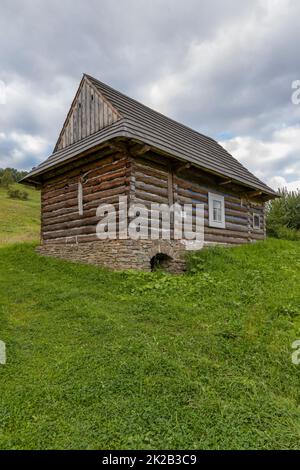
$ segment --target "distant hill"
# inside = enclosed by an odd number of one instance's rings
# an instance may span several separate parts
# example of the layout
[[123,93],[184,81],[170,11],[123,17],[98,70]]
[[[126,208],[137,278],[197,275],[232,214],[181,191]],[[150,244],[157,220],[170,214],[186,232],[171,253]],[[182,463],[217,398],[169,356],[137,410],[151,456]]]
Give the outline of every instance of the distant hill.
[[11,187],[25,191],[28,193],[28,200],[10,199],[7,193],[7,188],[0,187],[0,245],[19,242],[30,241],[38,241],[40,234],[40,191],[23,186],[14,183]]

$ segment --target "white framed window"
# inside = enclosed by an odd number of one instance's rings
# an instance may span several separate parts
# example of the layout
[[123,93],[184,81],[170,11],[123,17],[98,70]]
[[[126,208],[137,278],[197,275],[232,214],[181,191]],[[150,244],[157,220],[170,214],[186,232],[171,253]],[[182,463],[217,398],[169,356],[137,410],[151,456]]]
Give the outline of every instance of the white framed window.
[[259,230],[261,227],[261,221],[260,214],[256,213],[253,213],[253,229]]
[[221,228],[225,228],[225,213],[224,196],[217,194],[212,193],[208,193],[209,216],[209,226],[214,227]]

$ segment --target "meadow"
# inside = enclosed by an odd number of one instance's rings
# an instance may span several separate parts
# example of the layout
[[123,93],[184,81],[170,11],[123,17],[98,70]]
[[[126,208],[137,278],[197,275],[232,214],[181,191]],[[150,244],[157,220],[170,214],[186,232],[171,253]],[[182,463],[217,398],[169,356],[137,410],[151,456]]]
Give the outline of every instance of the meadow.
[[35,252],[35,243],[9,244],[0,248],[0,338],[7,345],[7,364],[0,366],[0,449],[294,449],[299,448],[300,430],[300,366],[292,364],[292,342],[300,338],[300,244],[296,242],[270,239],[266,242],[241,247],[204,250],[190,257],[188,274],[175,276],[162,273],[114,272],[96,267],[71,263],[42,257]]
[[40,191],[27,187],[23,187],[15,183],[12,188],[24,190],[28,193],[28,199],[27,201],[9,198],[7,193],[7,189],[0,186],[0,245],[19,242],[27,242],[39,240],[40,232]]

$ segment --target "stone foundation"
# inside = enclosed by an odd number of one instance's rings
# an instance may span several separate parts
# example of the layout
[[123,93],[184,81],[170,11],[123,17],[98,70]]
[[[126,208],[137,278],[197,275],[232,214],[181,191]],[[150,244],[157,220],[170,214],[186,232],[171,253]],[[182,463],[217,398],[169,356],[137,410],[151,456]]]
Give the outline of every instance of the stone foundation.
[[162,268],[171,273],[180,273],[184,272],[186,268],[185,261],[185,255],[186,251],[184,245],[178,241],[173,241],[159,240],[155,241],[149,240],[102,240],[91,242],[72,244],[44,244],[36,249],[40,254],[77,262],[103,266],[112,269],[117,270],[134,269],[146,271],[151,271],[151,261],[156,255],[161,253],[168,258],[167,262],[162,263]]

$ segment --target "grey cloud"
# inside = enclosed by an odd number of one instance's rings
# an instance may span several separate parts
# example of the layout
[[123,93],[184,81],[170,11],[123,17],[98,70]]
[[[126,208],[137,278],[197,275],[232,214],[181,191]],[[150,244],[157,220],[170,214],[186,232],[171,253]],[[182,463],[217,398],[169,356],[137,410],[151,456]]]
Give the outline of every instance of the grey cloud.
[[[126,93],[149,104],[198,130],[214,137],[221,135],[242,136],[268,142],[272,139],[275,131],[284,125],[292,127],[300,123],[300,108],[291,104],[291,82],[300,77],[298,46],[300,42],[300,31],[298,24],[300,5],[297,0],[284,0],[273,3],[257,0],[246,2],[235,0],[220,1],[178,0],[109,0],[104,1],[56,0],[2,0],[0,8],[0,77],[11,88],[10,101],[4,106],[0,106],[0,132],[5,133],[6,139],[0,148],[0,163],[11,159],[17,165],[27,168],[48,155],[31,154],[28,148],[22,148],[23,135],[29,135],[39,143],[42,138],[41,152],[48,152],[53,146],[83,72],[93,75]],[[284,172],[287,166],[297,167],[297,151],[291,146],[290,151],[274,163],[272,170],[268,159],[262,164],[255,158],[253,170],[260,171],[268,176]],[[14,132],[21,136],[17,142],[9,137]],[[17,153],[24,155],[18,161],[12,157]]]

